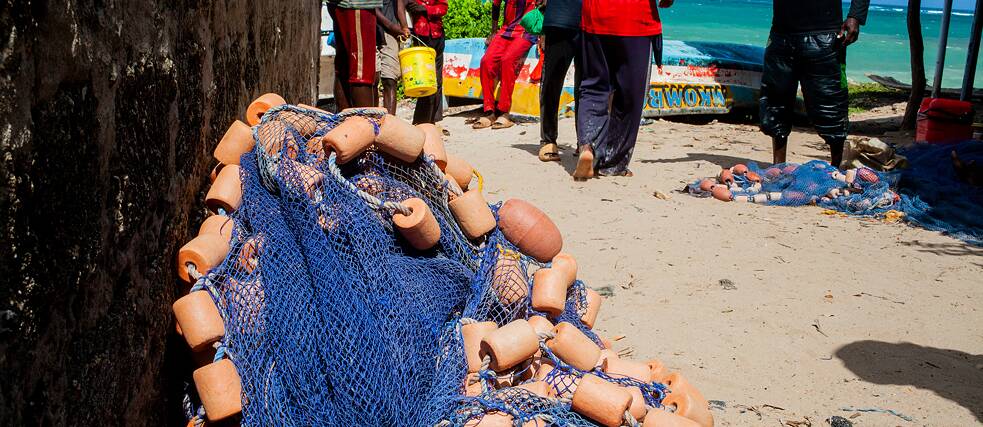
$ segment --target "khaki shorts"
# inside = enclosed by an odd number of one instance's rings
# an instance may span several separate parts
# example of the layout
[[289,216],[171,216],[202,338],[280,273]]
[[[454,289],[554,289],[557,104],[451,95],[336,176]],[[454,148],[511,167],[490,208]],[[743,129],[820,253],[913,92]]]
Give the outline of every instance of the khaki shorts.
[[385,32],[384,37],[384,44],[377,47],[377,68],[382,79],[389,79],[398,80],[401,76],[401,71],[398,58],[399,44],[395,37]]

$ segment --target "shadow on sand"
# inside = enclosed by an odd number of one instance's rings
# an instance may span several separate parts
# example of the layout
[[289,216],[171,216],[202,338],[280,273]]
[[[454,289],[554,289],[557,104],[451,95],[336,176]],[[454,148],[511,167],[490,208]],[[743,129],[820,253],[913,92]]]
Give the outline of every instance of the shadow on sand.
[[[891,343],[866,340],[848,344],[837,350],[835,355],[844,362],[845,366],[861,379],[870,383],[886,385],[909,385],[931,391],[970,410],[979,421],[983,421],[983,355],[975,355],[959,351],[922,346],[911,343]],[[941,420],[925,420],[930,426]]]

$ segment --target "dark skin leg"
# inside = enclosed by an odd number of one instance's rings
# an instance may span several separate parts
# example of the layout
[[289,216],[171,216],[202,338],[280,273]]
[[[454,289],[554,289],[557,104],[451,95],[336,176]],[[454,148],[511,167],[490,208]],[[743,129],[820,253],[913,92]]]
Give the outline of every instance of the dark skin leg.
[[831,165],[839,169],[841,165],[843,158],[844,145],[845,141],[841,139],[834,139],[826,141],[830,149],[831,157]]
[[386,78],[388,79],[381,79],[383,98],[383,106],[388,110],[390,114],[395,115],[396,113],[396,94],[397,84],[395,80]]
[[777,164],[786,162],[787,154],[788,137],[779,137],[777,136],[772,138],[773,146],[773,163]]
[[373,85],[367,84],[350,84],[351,96],[351,106],[361,108],[368,107],[372,107],[376,105],[373,101],[377,98],[375,92]]
[[341,78],[336,77],[334,87],[334,94],[338,111],[340,111],[352,107],[349,97],[346,92],[346,88],[344,83],[342,83]]

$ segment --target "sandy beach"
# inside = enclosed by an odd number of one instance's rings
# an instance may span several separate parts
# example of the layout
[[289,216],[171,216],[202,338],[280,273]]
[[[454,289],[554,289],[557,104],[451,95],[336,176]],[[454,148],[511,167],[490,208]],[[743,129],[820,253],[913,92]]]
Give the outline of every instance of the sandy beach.
[[[983,250],[937,233],[900,224],[823,214],[819,207],[786,208],[730,203],[692,197],[676,191],[698,176],[708,176],[739,162],[771,160],[770,142],[753,124],[713,123],[697,125],[661,120],[642,127],[632,163],[634,178],[605,178],[581,183],[572,181],[574,120],[560,120],[562,163],[543,163],[538,160],[539,124],[528,123],[504,130],[471,130],[463,113],[445,118],[448,150],[469,160],[484,176],[486,198],[494,202],[516,197],[531,201],[550,214],[565,236],[565,250],[579,259],[581,280],[607,295],[596,330],[607,337],[626,336],[614,345],[639,360],[657,358],[689,378],[708,397],[718,426],[822,426],[830,416],[841,416],[860,426],[974,426],[983,420],[983,270]],[[857,134],[904,138],[884,131],[896,127],[904,105],[889,105],[852,117]],[[820,138],[806,129],[797,129],[790,142],[790,162],[829,157]]]

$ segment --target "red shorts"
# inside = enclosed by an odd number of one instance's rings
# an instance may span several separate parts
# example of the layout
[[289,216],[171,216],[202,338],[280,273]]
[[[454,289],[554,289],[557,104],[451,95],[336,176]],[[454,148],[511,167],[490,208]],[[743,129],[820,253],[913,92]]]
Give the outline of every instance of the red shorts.
[[376,69],[376,20],[375,11],[371,9],[351,9],[329,6],[333,21],[336,34],[335,43],[336,52],[335,63],[337,78],[350,84],[374,84]]

